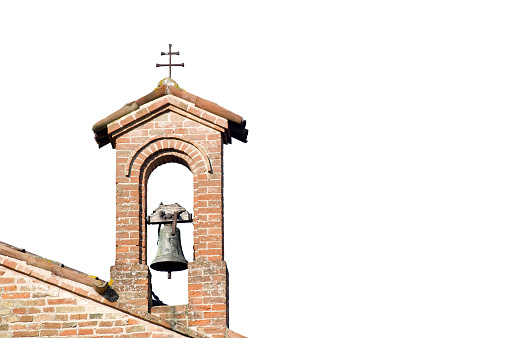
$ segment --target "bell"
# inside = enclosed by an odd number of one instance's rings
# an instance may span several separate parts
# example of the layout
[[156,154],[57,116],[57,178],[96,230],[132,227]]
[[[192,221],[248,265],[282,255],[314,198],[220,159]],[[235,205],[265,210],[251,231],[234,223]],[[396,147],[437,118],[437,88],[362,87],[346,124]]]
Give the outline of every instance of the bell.
[[181,271],[187,269],[187,261],[184,256],[181,244],[180,235],[180,231],[175,225],[175,234],[172,236],[172,225],[168,224],[164,224],[162,228],[159,232],[158,246],[156,255],[150,266],[153,269],[159,271],[168,271],[168,278],[171,278],[171,271]]

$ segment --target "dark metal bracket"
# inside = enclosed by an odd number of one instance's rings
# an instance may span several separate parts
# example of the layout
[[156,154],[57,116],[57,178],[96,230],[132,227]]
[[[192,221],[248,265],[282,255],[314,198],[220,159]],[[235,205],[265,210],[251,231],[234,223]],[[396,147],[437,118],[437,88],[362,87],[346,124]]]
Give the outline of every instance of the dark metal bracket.
[[172,229],[171,235],[174,236],[175,236],[177,220],[178,218],[179,211],[175,211],[173,216]]

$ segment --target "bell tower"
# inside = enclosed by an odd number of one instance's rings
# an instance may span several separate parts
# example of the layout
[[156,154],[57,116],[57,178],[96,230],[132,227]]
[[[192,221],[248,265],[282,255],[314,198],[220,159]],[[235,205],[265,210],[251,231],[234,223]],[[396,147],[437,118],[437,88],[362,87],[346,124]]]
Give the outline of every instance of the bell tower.
[[[152,313],[168,321],[195,329],[211,337],[240,337],[228,330],[228,270],[224,259],[223,224],[223,155],[224,145],[232,143],[232,138],[247,143],[246,121],[240,116],[214,103],[179,89],[169,77],[154,91],[128,104],[95,124],[92,129],[99,147],[109,144],[116,150],[116,261],[111,268],[112,287],[119,295],[118,302],[127,309]],[[178,163],[186,167],[193,175],[193,240],[194,258],[188,258],[188,304],[159,307],[151,305],[151,289],[149,265],[154,257],[147,257],[147,227],[158,227],[147,223],[147,218],[153,210],[147,210],[147,182],[151,174],[158,166],[171,162]]]

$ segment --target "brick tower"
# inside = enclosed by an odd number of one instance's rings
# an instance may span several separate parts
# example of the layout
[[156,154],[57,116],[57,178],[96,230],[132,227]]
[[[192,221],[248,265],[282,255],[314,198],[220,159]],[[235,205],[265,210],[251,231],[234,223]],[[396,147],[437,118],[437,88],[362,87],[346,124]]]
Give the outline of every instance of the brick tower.
[[[224,254],[223,231],[223,147],[234,139],[247,142],[246,120],[216,104],[169,85],[163,85],[147,95],[129,104],[95,124],[93,129],[99,148],[109,143],[116,151],[116,256],[115,263],[111,268],[111,276],[114,281],[113,289],[119,294],[119,302],[131,307],[137,311],[149,312],[162,318],[180,323],[212,337],[243,337],[228,330],[228,274]],[[175,306],[153,307],[150,301],[151,295],[150,274],[147,262],[146,248],[147,228],[147,183],[150,175],[158,166],[172,162],[179,163],[192,171],[194,196],[193,214],[194,240],[194,259],[188,263],[188,304]]]

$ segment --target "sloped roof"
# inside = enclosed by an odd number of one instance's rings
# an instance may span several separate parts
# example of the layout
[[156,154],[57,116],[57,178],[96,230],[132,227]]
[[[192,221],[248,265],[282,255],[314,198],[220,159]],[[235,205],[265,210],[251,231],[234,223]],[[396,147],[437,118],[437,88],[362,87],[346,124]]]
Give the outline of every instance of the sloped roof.
[[[17,248],[6,243],[0,241],[0,265],[15,271],[42,281],[72,293],[138,318],[188,337],[195,338],[207,338],[208,336],[176,322],[171,322],[149,313],[138,309],[126,304],[110,300],[95,291],[91,288],[98,282],[104,282],[92,276],[66,266],[58,262],[49,260],[29,252],[23,249]],[[71,283],[63,282],[62,279],[78,283],[79,288]],[[39,269],[48,271],[52,274],[41,274]]]
[[[248,131],[246,128],[246,121],[240,116],[212,102],[172,86],[162,85],[155,90],[135,101],[129,103],[120,109],[94,124],[92,129],[95,135],[95,139],[100,148],[112,141],[112,131],[107,127],[114,122],[140,109],[140,107],[164,96],[175,97],[188,103],[184,105],[179,105],[176,103],[179,108],[183,106],[187,113],[191,114],[199,118],[203,118],[203,111],[218,117],[227,121],[227,125],[221,125],[217,128],[223,133],[223,138],[227,143],[231,143],[231,138],[234,138],[245,143],[247,140]],[[133,123],[137,118],[135,113],[133,120],[126,122],[129,124]],[[215,122],[205,119],[205,122],[213,123]],[[170,105],[173,102],[169,101]]]

